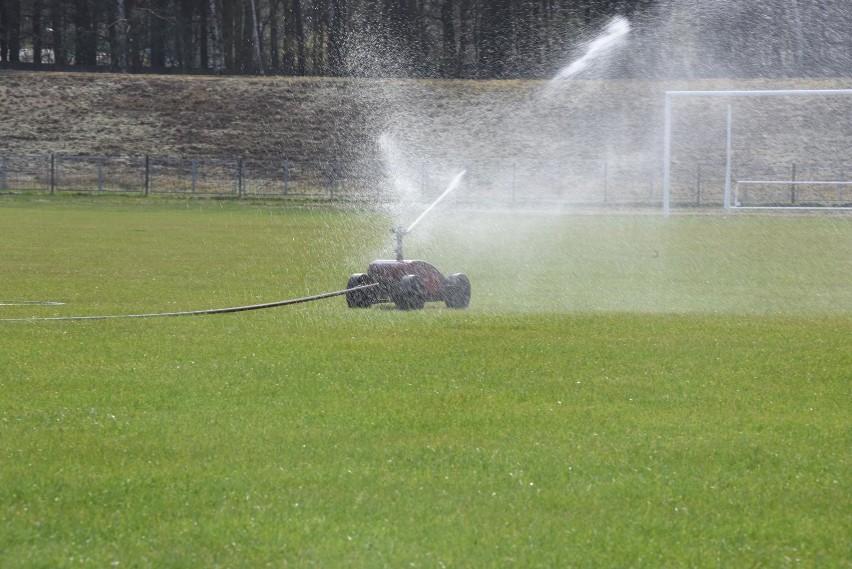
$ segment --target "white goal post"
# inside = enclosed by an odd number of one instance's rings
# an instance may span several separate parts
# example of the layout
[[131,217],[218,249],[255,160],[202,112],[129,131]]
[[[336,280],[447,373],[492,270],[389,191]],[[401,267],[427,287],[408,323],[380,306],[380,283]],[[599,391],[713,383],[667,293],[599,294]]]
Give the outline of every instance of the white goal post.
[[[663,169],[663,213],[667,218],[670,214],[671,196],[670,178],[671,174],[671,107],[673,99],[682,98],[720,98],[798,96],[827,96],[852,95],[852,89],[804,89],[800,90],[753,90],[685,91],[665,91]],[[728,104],[727,111],[725,183],[724,200],[724,208],[729,211],[732,207],[731,169],[732,147],[731,135],[732,125],[732,107]],[[794,181],[772,181],[772,183],[799,184],[829,183],[837,185],[845,185],[845,182],[809,181]],[[737,183],[742,184],[758,181],[742,180]]]

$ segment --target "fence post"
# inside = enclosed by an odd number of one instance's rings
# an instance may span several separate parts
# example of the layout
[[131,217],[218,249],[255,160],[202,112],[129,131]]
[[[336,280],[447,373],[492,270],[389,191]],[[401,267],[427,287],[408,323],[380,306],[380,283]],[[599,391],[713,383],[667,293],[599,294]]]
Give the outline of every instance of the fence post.
[[603,203],[606,204],[608,203],[608,193],[610,182],[610,175],[609,160],[604,160],[603,177]]
[[330,200],[334,198],[333,179],[333,175],[331,170],[331,166],[330,162],[324,162],[324,172],[327,186],[328,198],[326,198]]
[[56,167],[55,154],[51,153],[50,158],[50,195],[54,195],[55,191],[56,181]]
[[657,172],[654,168],[650,168],[648,172],[649,182],[649,200],[653,201],[655,196],[656,184],[656,176]]
[[701,205],[701,196],[702,174],[702,167],[701,163],[698,163],[696,169],[696,205],[699,206]]
[[516,163],[514,160],[512,163],[512,170],[511,193],[511,202],[513,206],[516,204],[516,196],[517,180]]
[[194,194],[196,193],[197,171],[197,160],[192,158],[191,163],[191,193]]
[[150,188],[150,156],[145,154],[144,169],[144,196],[147,197],[149,196]]
[[97,162],[98,184],[98,192],[102,194],[103,188],[103,157],[98,157]]
[[289,192],[290,170],[288,160],[285,159],[282,164],[283,170],[284,191],[283,194],[284,196],[288,196]]
[[795,187],[796,177],[796,165],[794,162],[791,166],[791,183],[790,187],[791,195],[791,205],[796,205],[796,191]]
[[243,157],[239,157],[237,163],[237,172],[238,182],[237,186],[238,194],[238,198],[243,198]]
[[2,166],[0,166],[0,190],[6,191],[8,186],[7,172],[8,168],[8,159],[5,154],[2,158]]

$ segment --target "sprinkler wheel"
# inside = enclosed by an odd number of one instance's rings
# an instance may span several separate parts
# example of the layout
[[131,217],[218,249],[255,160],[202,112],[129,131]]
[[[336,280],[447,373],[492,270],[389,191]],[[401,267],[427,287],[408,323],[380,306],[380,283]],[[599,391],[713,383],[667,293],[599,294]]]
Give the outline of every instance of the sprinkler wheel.
[[347,303],[350,308],[368,308],[374,304],[392,301],[400,310],[418,310],[423,308],[426,302],[444,302],[448,308],[463,309],[468,307],[471,295],[471,288],[469,278],[462,273],[456,273],[446,277],[430,263],[420,260],[376,260],[369,265],[367,273],[353,274],[349,279],[347,288],[377,283],[376,287],[347,292]]

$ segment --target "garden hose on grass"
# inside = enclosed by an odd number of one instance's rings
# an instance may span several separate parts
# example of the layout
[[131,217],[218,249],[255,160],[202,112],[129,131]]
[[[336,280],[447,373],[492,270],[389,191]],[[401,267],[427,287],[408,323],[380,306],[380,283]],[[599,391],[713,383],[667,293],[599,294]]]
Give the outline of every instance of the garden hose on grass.
[[63,305],[66,303],[51,301],[23,301],[19,300],[15,301],[5,300],[0,301],[0,306],[32,306],[36,305],[45,306],[58,306]]
[[[352,291],[373,287],[378,285],[374,283],[350,288],[343,290],[298,298],[266,303],[235,307],[190,311],[157,313],[139,314],[52,317],[6,318],[0,320],[0,322],[28,322],[51,321],[98,320],[125,318],[143,318],[173,316],[191,316],[232,313],[263,309],[309,302],[343,295]],[[20,301],[14,302],[0,302],[0,305],[62,305],[62,302],[38,301]]]

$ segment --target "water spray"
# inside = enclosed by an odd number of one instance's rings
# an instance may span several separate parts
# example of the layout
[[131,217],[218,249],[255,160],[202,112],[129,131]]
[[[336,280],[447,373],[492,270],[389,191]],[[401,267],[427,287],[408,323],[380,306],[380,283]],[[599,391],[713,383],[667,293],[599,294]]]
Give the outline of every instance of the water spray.
[[561,80],[573,77],[586,69],[593,60],[616,45],[619,41],[629,33],[630,29],[630,23],[626,18],[619,16],[612,19],[606,26],[603,34],[587,45],[585,54],[561,70],[554,78],[554,80]]
[[416,225],[439,203],[450,193],[456,189],[459,185],[467,170],[463,170],[457,174],[450,183],[444,192],[430,205],[415,220],[405,231],[405,233],[411,232]]
[[466,170],[462,170],[455,176],[443,193],[416,218],[406,230],[401,226],[394,227],[391,231],[395,236],[396,246],[396,257],[397,261],[404,261],[402,242],[404,235],[411,232],[417,224],[449,194],[459,187],[462,178],[466,175]]

